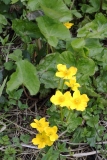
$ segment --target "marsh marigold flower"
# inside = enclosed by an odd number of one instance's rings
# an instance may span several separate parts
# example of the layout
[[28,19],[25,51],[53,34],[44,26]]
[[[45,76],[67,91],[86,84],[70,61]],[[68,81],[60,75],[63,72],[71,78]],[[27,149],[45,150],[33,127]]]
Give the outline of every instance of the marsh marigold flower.
[[71,102],[70,107],[71,109],[75,109],[79,111],[84,111],[87,106],[87,101],[88,103],[89,99],[86,94],[83,94],[81,95],[79,90],[77,90],[73,93],[73,97],[71,98]]
[[51,102],[56,105],[60,105],[62,107],[71,105],[70,104],[71,93],[68,91],[63,94],[63,93],[58,90],[59,91],[56,91],[55,95],[53,95],[50,99]]
[[46,146],[51,146],[53,143],[54,142],[50,140],[49,136],[47,136],[45,132],[43,132],[38,134],[35,136],[37,137],[32,139],[32,143],[35,145],[38,145],[39,150],[40,149],[45,147]]
[[63,24],[67,27],[65,28],[68,28],[69,29],[75,24],[67,22]]
[[76,78],[74,77],[70,79],[68,83],[67,81],[64,83],[74,91],[78,90],[78,87],[80,87],[80,84],[78,83],[76,83]]
[[45,118],[41,118],[40,120],[34,119],[34,122],[30,124],[32,128],[36,128],[41,134],[43,132],[45,128],[49,126],[49,122],[46,122]]
[[76,67],[70,67],[68,70],[66,66],[67,65],[58,64],[57,67],[58,71],[56,72],[56,76],[64,79],[71,79],[73,75],[74,77],[75,73],[76,75],[77,69]]
[[58,129],[57,128],[56,126],[52,126],[54,127],[49,127],[45,128],[45,132],[48,137],[49,135],[50,140],[54,142],[55,141],[58,139],[58,135],[56,134]]

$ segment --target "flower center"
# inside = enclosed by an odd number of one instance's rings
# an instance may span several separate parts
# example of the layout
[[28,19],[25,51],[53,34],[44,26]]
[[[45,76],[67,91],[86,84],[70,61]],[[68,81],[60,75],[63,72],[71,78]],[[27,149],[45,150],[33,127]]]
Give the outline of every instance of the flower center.
[[50,132],[49,135],[50,137],[52,134],[52,132]]
[[38,122],[37,126],[38,124],[38,127],[40,127],[42,126],[41,123]]
[[43,136],[40,141],[41,141],[41,143],[46,141],[46,140]]
[[60,96],[59,98],[59,102],[63,102],[65,100],[64,97],[65,96]]
[[81,103],[81,100],[78,98],[77,97],[74,101],[75,104],[77,105]]
[[69,71],[67,69],[64,73],[65,76],[68,76],[69,75]]

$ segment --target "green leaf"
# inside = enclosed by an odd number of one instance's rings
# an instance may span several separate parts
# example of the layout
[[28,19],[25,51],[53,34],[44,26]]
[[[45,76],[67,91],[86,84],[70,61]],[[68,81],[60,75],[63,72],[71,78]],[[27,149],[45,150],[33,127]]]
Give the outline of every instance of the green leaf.
[[68,67],[72,66],[76,66],[75,58],[72,52],[68,51],[64,51],[66,52],[62,52],[59,56],[58,60],[57,61],[57,65],[59,63],[67,65]]
[[107,91],[107,76],[106,71],[104,72],[99,76],[98,76],[96,80],[97,90],[99,92],[106,93]]
[[81,92],[82,93],[83,93],[87,94],[92,97],[99,97],[100,95],[95,92],[93,88],[87,86],[83,86],[80,88]]
[[103,0],[102,8],[103,10],[107,10],[107,1],[104,2]]
[[79,29],[78,29],[77,33],[78,31],[77,37],[83,37],[87,38],[85,37],[90,38],[99,38],[103,39],[107,37],[107,18],[101,13],[97,14],[96,13],[95,19],[91,22],[87,23],[86,25]]
[[0,14],[0,24],[7,25],[7,20],[4,15]]
[[18,106],[20,110],[27,109],[28,107],[28,105],[26,104],[22,104],[22,102],[20,101],[18,101]]
[[70,11],[67,7],[62,0],[52,0],[54,1],[41,0],[40,3],[40,5],[43,10],[45,14],[45,15],[55,20],[57,20],[61,22],[67,22],[71,20],[71,15]]
[[53,150],[53,147],[51,147],[48,151],[45,156],[42,156],[44,157],[40,160],[57,160],[59,156],[59,151],[57,150]]
[[79,61],[76,61],[76,67],[78,68],[78,72],[88,75],[93,75],[95,72],[95,65],[94,61],[90,58],[86,57],[82,57],[77,60]]
[[54,53],[52,54],[48,54],[44,59],[40,61],[39,66],[38,64],[37,69],[39,77],[41,83],[45,85],[45,88],[57,88],[58,84],[58,81],[60,80],[56,79],[55,75],[57,62],[56,64],[56,62],[58,57],[59,57],[59,53]]
[[68,29],[61,23],[57,22],[46,16],[41,17],[37,18],[38,25],[42,34],[44,35],[47,40],[49,44],[55,47],[56,47],[57,43],[58,43],[58,39],[65,40],[71,39],[70,38],[70,33]]
[[16,72],[15,72],[11,75],[10,79],[7,83],[7,93],[8,93],[18,88],[19,86],[23,84],[29,91],[31,95],[35,95],[38,91],[40,86],[39,80],[36,73],[36,69],[31,63],[26,60],[23,60],[16,62],[17,68],[16,67]]
[[22,60],[22,51],[20,49],[16,49],[16,51],[15,49],[13,53],[8,55],[9,58],[15,61],[18,61]]
[[20,140],[26,144],[28,144],[28,143],[30,139],[30,135],[27,134],[23,134],[20,136]]
[[37,38],[42,37],[42,34],[41,34],[39,29],[37,25],[33,22],[26,20],[18,19],[14,19],[12,22],[12,27],[16,33],[17,34],[21,37],[23,41],[27,43],[28,42],[30,42],[30,38]]
[[79,49],[84,47],[85,45],[85,40],[82,38],[76,38],[78,39],[74,39],[71,43],[71,46],[75,49]]
[[99,40],[100,39],[87,38],[85,41],[86,45],[85,45],[89,50],[89,57],[93,58],[97,60],[101,60],[100,61],[102,60],[102,56],[103,56],[102,52],[104,49],[102,46],[102,45]]
[[93,7],[98,9],[99,8],[100,8],[101,1],[99,0],[93,0],[95,1],[91,0],[90,1],[90,2]]
[[71,13],[78,18],[82,18],[82,15],[76,10],[71,10]]
[[87,138],[87,142],[91,147],[95,147],[96,145],[96,137],[89,137],[91,138]]
[[2,33],[2,25],[0,23],[0,33]]
[[9,4],[10,4],[11,0],[2,0],[6,5]]
[[82,126],[78,127],[75,131],[73,135],[73,138],[71,139],[72,143],[77,143],[81,142],[83,138],[82,139],[81,135],[83,132],[83,128],[80,127]]
[[95,71],[95,65],[94,61],[90,58],[81,56],[80,57],[76,57],[75,52],[73,55],[73,53],[69,51],[66,51],[60,54],[58,59],[57,62],[58,63],[64,64],[68,66],[68,67],[72,66],[77,67],[78,71],[78,73],[81,73],[85,75],[86,77],[86,75],[90,76],[88,75],[93,75]]
[[67,124],[67,128],[68,132],[71,132],[75,130],[78,126],[82,124],[82,118],[80,117],[75,116],[77,115],[73,115],[73,112],[69,119]]
[[10,62],[5,62],[4,65],[5,69],[8,70],[12,70],[14,67],[14,65],[12,61],[8,61]]
[[93,0],[95,1],[91,0],[90,1],[90,5],[84,4],[82,4],[81,10],[85,13],[91,13],[89,14],[96,12],[98,12],[100,8],[100,5],[101,1],[99,0]]
[[6,102],[6,98],[5,97],[1,95],[0,98],[0,104],[4,104]]
[[39,5],[40,1],[41,0],[28,0],[27,6],[30,11],[33,11],[38,10]]
[[65,4],[70,5],[71,4],[71,0],[64,0]]
[[98,125],[99,119],[99,115],[94,116],[89,118],[91,119],[87,120],[86,124],[87,122],[87,125],[93,128],[97,127]]
[[22,94],[23,90],[24,89],[18,89],[20,90],[10,92],[9,97],[9,99],[19,100]]
[[[104,49],[102,57],[99,57],[102,59],[100,59],[102,62],[102,64],[104,71],[107,71],[107,49]],[[101,51],[101,53],[102,53],[102,52]]]
[[59,151],[62,152],[69,152],[68,148],[66,147],[66,143],[62,142],[64,143],[59,143],[59,141],[57,146]]
[[11,4],[13,4],[19,1],[20,0],[11,0]]

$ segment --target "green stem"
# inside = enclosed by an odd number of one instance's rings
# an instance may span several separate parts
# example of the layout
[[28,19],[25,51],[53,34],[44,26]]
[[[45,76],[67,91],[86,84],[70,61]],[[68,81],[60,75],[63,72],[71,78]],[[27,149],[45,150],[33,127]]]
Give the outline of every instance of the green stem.
[[73,0],[73,1],[70,7],[70,10],[73,8],[75,0]]
[[63,81],[61,89],[61,92],[63,92],[63,89],[65,81],[64,79]]
[[60,88],[60,78],[59,80],[57,90]]
[[48,42],[47,44],[47,56],[48,54]]
[[102,10],[103,0],[101,0],[100,3],[100,13]]
[[50,48],[53,54],[54,50],[53,47],[50,45]]
[[61,120],[63,123],[63,118],[62,107],[60,107],[60,108]]
[[69,118],[70,118],[71,112],[69,110],[68,118],[67,116],[66,122],[68,122]]

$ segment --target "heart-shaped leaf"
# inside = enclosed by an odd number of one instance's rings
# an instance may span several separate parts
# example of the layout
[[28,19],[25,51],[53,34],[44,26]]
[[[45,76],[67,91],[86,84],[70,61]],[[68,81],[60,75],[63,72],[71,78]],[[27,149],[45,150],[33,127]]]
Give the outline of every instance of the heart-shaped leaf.
[[40,86],[39,80],[36,73],[36,69],[31,63],[26,60],[23,60],[16,62],[17,68],[16,67],[16,72],[15,72],[11,75],[10,79],[7,84],[7,93],[12,91],[16,89],[21,85],[23,84],[29,91],[31,95],[35,95],[38,91]]

